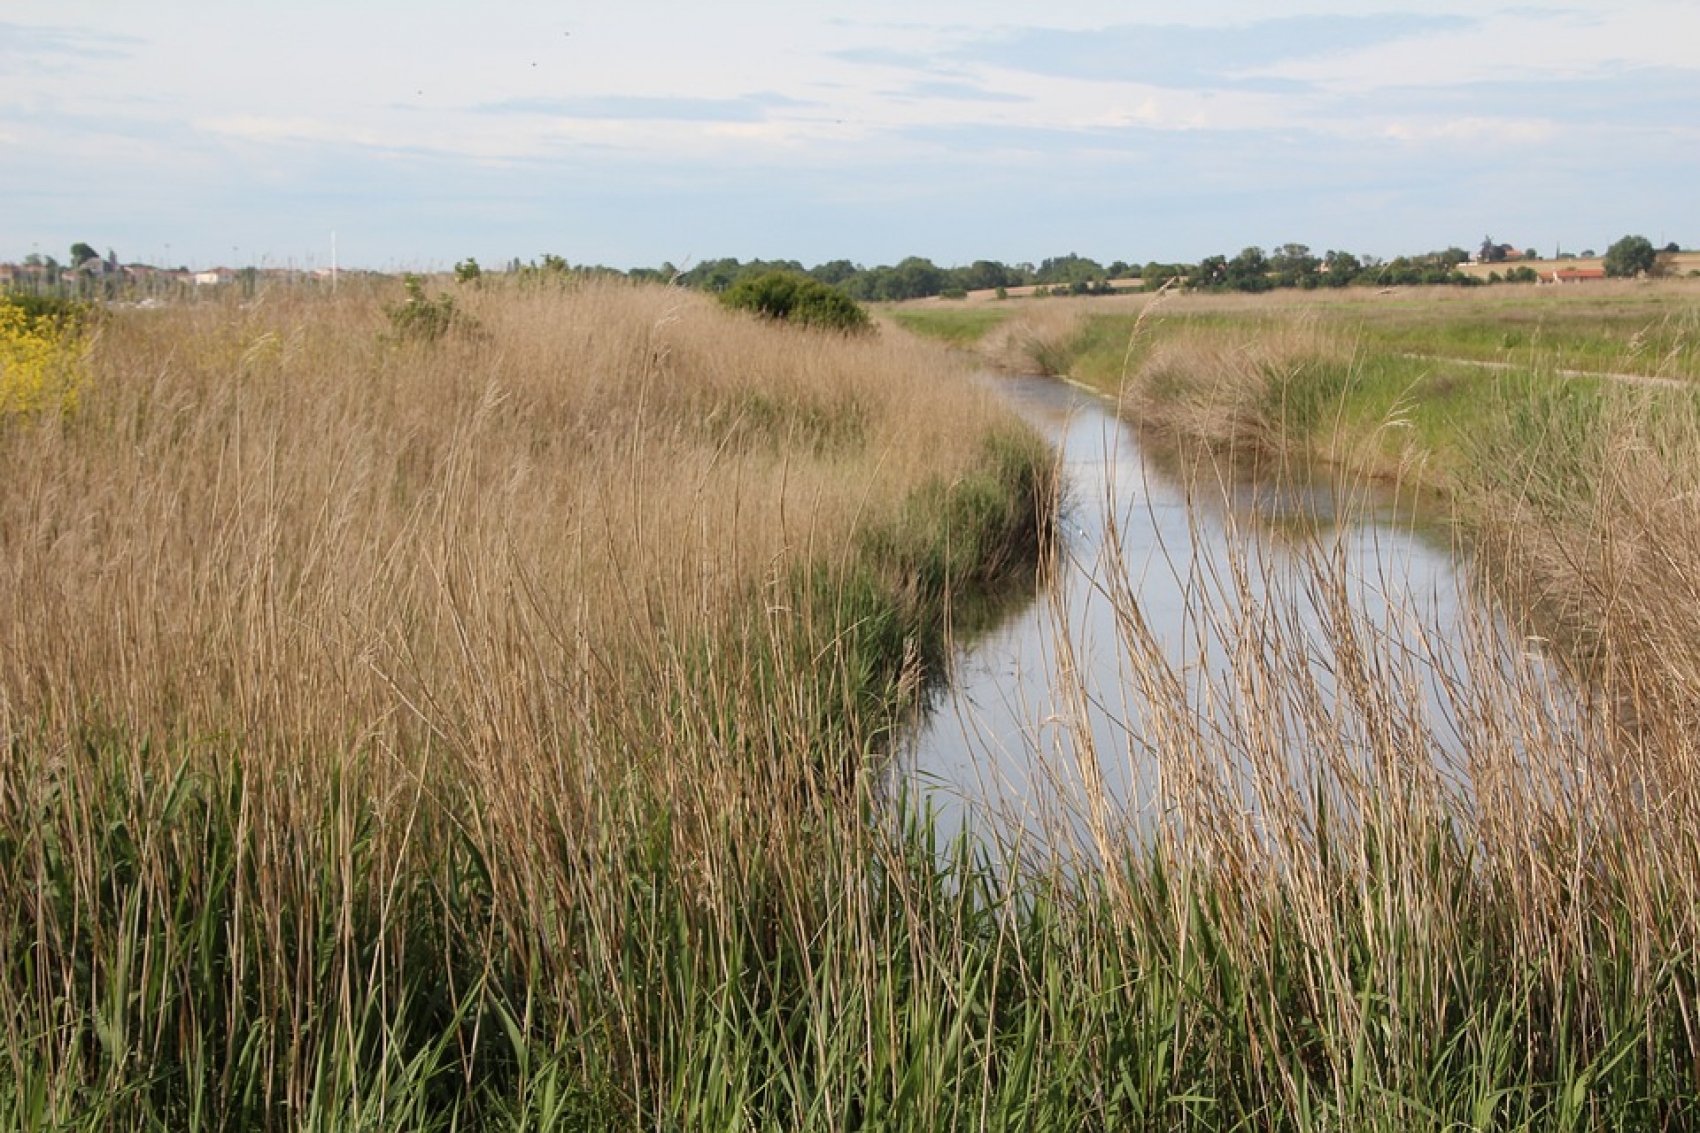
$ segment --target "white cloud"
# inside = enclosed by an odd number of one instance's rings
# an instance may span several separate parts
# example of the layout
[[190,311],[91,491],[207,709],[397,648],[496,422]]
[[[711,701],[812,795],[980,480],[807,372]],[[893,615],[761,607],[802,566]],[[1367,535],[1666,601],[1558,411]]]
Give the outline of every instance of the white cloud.
[[[890,232],[967,227],[960,197],[991,180],[1012,204],[970,254],[995,256],[1018,231],[1030,246],[1080,223],[1079,187],[1134,168],[1194,169],[1192,184],[1262,185],[1258,209],[1351,220],[1362,201],[1400,197],[1414,168],[1476,169],[1467,207],[1488,208],[1499,184],[1550,165],[1582,138],[1598,166],[1648,168],[1641,191],[1669,213],[1644,224],[1686,222],[1700,95],[1692,49],[1700,40],[1700,9],[1688,0],[1567,0],[1559,12],[1464,0],[1297,0],[1273,16],[1265,0],[1203,0],[1185,8],[1096,0],[1036,7],[1028,0],[866,0],[834,17],[794,0],[742,0],[736,5],[640,0],[570,12],[515,0],[468,5],[439,0],[297,0],[289,6],[182,0],[155,6],[61,0],[25,9],[32,31],[0,43],[1,211],[16,234],[44,226],[56,215],[109,217],[114,225],[158,224],[88,180],[87,170],[121,158],[130,182],[251,210],[251,180],[262,177],[283,202],[326,200],[407,234],[390,202],[400,191],[420,201],[420,215],[468,216],[565,225],[637,196],[708,226],[698,250],[720,254],[707,185],[749,209],[782,254],[786,239],[841,243],[843,255]],[[1245,203],[1180,191],[1163,201],[1161,233],[1209,231]],[[854,221],[821,222],[809,202],[818,194],[855,204]],[[648,248],[646,230],[602,221],[594,238]],[[1272,167],[1306,170],[1305,194],[1270,189]],[[1341,240],[1329,233],[1273,232],[1247,239]],[[435,220],[413,233],[423,246],[452,236]],[[914,201],[952,202],[929,225]],[[275,204],[253,226],[285,224],[285,205]],[[1188,248],[1146,247],[1142,255],[1186,255]],[[455,235],[451,259],[473,243]],[[1130,64],[1126,50],[1156,45]]]
[[1551,142],[1563,132],[1556,122],[1542,119],[1511,119],[1467,117],[1453,119],[1400,121],[1387,124],[1380,132],[1383,137],[1399,142],[1422,143],[1442,142],[1447,143],[1532,146]]

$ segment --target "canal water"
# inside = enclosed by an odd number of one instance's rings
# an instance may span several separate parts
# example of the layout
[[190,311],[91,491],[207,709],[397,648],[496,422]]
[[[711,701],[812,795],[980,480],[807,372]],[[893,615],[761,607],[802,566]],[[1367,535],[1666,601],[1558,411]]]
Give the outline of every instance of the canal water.
[[[911,729],[892,771],[896,787],[927,801],[945,838],[964,828],[1006,843],[1102,821],[1106,802],[1129,828],[1149,824],[1161,802],[1146,703],[1151,667],[1133,661],[1141,650],[1163,650],[1162,669],[1185,687],[1207,732],[1213,715],[1246,710],[1212,694],[1224,672],[1246,661],[1244,628],[1223,635],[1215,627],[1251,607],[1261,609],[1288,665],[1302,654],[1311,698],[1338,697],[1337,634],[1343,595],[1358,629],[1382,636],[1375,654],[1392,658],[1415,695],[1445,715],[1449,674],[1429,661],[1469,638],[1481,605],[1470,597],[1445,526],[1428,520],[1383,488],[1344,486],[1324,475],[1241,475],[1208,460],[1187,469],[1145,454],[1138,437],[1102,398],[1051,378],[987,378],[1053,442],[1066,489],[1059,554],[1032,596],[990,630],[955,644],[950,668]],[[1302,733],[1331,723],[1300,712],[1274,723],[1292,752],[1313,749],[1319,737]],[[1319,560],[1331,582],[1315,585]]]

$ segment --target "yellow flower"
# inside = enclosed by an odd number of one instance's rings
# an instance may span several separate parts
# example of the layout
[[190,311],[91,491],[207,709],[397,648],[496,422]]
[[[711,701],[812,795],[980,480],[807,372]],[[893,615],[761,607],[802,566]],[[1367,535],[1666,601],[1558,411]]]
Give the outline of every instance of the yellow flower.
[[48,318],[34,318],[21,306],[0,295],[0,419],[12,416],[28,416],[51,408],[67,414],[74,411],[85,368],[82,336],[76,329],[60,327]]

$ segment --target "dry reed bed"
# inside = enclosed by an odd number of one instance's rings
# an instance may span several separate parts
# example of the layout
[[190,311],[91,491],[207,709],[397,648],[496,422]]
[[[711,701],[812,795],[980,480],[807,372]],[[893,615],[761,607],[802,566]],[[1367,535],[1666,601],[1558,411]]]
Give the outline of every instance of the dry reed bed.
[[[749,877],[800,866],[828,804],[865,755],[855,742],[892,641],[861,642],[858,619],[889,621],[893,611],[857,592],[834,600],[834,581],[866,570],[865,533],[900,527],[916,494],[984,474],[988,438],[1025,434],[939,350],[805,334],[727,314],[705,297],[671,289],[590,284],[457,295],[474,328],[431,344],[394,340],[376,296],[264,293],[255,304],[119,314],[103,323],[86,400],[74,418],[6,427],[0,441],[0,741],[0,816],[8,890],[5,939],[36,942],[30,969],[7,982],[0,1025],[20,1080],[124,1090],[127,1063],[168,1074],[200,1034],[264,1034],[248,1079],[264,1113],[308,1113],[328,1049],[366,1067],[362,1026],[408,1019],[417,980],[453,1005],[480,981],[547,989],[580,1026],[636,1027],[631,1018],[587,1020],[578,980],[593,980],[635,1017],[655,1006],[620,965],[630,870],[660,869],[702,906],[738,923]],[[668,1073],[654,1044],[628,1033],[616,1043],[632,1062],[595,1071],[632,1083]],[[117,1049],[91,1065],[79,1039],[102,997],[118,998]],[[131,1018],[133,964],[146,991],[175,988],[178,1017]],[[197,973],[216,972],[234,997],[196,1018]]]
[[977,458],[981,434],[997,420],[985,397],[941,376],[942,359],[874,344],[829,343],[726,317],[698,297],[671,291],[588,286],[573,293],[463,299],[483,333],[430,349],[378,341],[383,317],[369,304],[311,304],[274,296],[247,312],[205,307],[116,319],[104,330],[91,404],[71,423],[7,437],[1,594],[11,617],[1,686],[18,717],[76,720],[94,703],[136,735],[240,734],[245,742],[335,751],[420,726],[452,727],[423,704],[474,671],[484,680],[556,681],[517,667],[516,650],[546,631],[566,663],[575,649],[603,658],[652,648],[808,560],[848,546],[858,525],[881,521],[927,476],[960,477]]
[[[1694,1119],[1700,884],[1686,615],[1660,612],[1692,583],[1694,425],[1626,418],[1645,443],[1592,449],[1577,469],[1600,506],[1567,512],[1568,486],[1506,522],[1551,541],[1538,579],[1591,616],[1612,682],[1598,699],[1557,696],[1500,619],[1411,654],[1366,616],[1327,542],[1291,574],[1257,554],[1194,564],[1194,656],[1224,665],[1174,664],[1143,619],[1133,572],[1115,587],[1131,733],[1123,752],[1093,751],[1083,684],[1068,687],[1080,784],[1100,761],[1131,759],[1160,778],[1161,812],[1142,830],[1089,789],[1040,869],[1011,877],[967,847],[941,862],[925,829],[895,845],[868,819],[876,775],[817,758],[866,752],[822,721],[866,711],[857,635],[880,617],[831,566],[935,474],[966,485],[999,414],[905,346],[821,341],[739,321],[666,289],[464,295],[482,331],[429,349],[380,341],[374,301],[169,312],[108,325],[89,397],[73,421],[0,436],[0,603],[8,627],[0,648],[0,876],[16,899],[1,912],[0,1040],[18,1086],[0,1094],[0,1121],[186,1125],[202,1105],[210,1123],[440,1127],[469,1116],[526,1127],[1575,1127]],[[1322,610],[1320,637],[1290,616],[1295,603]],[[1451,710],[1429,714],[1432,680]]]
[[[1186,666],[1145,625],[1136,586],[1116,588],[1127,692],[1077,690],[1080,715],[1068,732],[1078,765],[1056,778],[1074,818],[1056,826],[1061,859],[1116,863],[1131,831],[1155,837],[1181,880],[1154,893],[1146,860],[1105,878],[1126,919],[1149,926],[1155,896],[1171,901],[1154,919],[1186,937],[1201,893],[1225,911],[1196,927],[1233,957],[1253,1035],[1297,1053],[1248,1068],[1286,1113],[1316,1113],[1321,1083],[1333,1120],[1395,1126],[1439,1119],[1425,1075],[1463,1045],[1485,1060],[1524,1066],[1523,1083],[1468,1117],[1564,1128],[1567,1121],[1688,1121],[1700,1091],[1693,1069],[1700,1026],[1700,686],[1700,510],[1700,406],[1687,391],[1534,383],[1526,400],[1476,406],[1468,450],[1451,458],[1445,481],[1467,513],[1481,605],[1465,637],[1427,627],[1425,649],[1411,655],[1365,615],[1325,541],[1301,570],[1276,577],[1254,547],[1227,563],[1177,563],[1197,597]],[[1362,347],[1303,311],[1276,314],[1261,304],[1235,326],[1181,326],[1142,342],[1142,321],[1127,344],[1120,403],[1148,436],[1178,449],[1185,462],[1315,460],[1421,490],[1429,472],[1399,407],[1374,430],[1354,421],[1350,391],[1371,364]],[[1121,781],[1158,780],[1157,816],[1126,816],[1091,788],[1122,761]],[[1083,706],[1101,694],[1137,723],[1123,751],[1096,751]],[[1059,309],[1045,351],[1068,353],[1084,329]],[[1465,1037],[1455,1015],[1500,997],[1501,1020],[1478,1017]],[[1522,1109],[1551,1082],[1569,1079],[1572,1098]],[[1304,632],[1295,608],[1318,611],[1321,635]],[[1018,316],[1007,329],[1017,339],[1036,324]],[[1302,971],[1285,967],[1297,939]]]

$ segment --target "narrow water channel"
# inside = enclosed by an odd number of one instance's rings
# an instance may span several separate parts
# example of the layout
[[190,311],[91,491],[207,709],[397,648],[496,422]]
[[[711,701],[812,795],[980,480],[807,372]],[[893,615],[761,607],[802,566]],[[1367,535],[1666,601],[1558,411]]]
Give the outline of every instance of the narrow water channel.
[[[1128,667],[1126,608],[1134,600],[1148,635],[1207,700],[1212,671],[1234,662],[1199,629],[1210,618],[1209,604],[1280,575],[1288,561],[1302,575],[1302,557],[1325,554],[1349,583],[1352,602],[1365,620],[1414,656],[1432,655],[1436,638],[1452,634],[1470,601],[1444,527],[1425,521],[1382,489],[1347,490],[1324,477],[1266,480],[1217,472],[1183,475],[1142,453],[1139,439],[1104,400],[1059,381],[1040,378],[988,378],[1054,444],[1067,486],[1060,562],[1043,576],[1035,598],[972,640],[956,642],[950,671],[913,728],[892,772],[906,791],[929,801],[944,837],[965,827],[1003,841],[1085,821],[1086,795],[1110,799],[1133,826],[1157,798]],[[1330,678],[1325,632],[1313,648],[1324,685]],[[1300,610],[1282,617],[1322,620],[1326,609]],[[1256,562],[1248,577],[1232,565]]]

